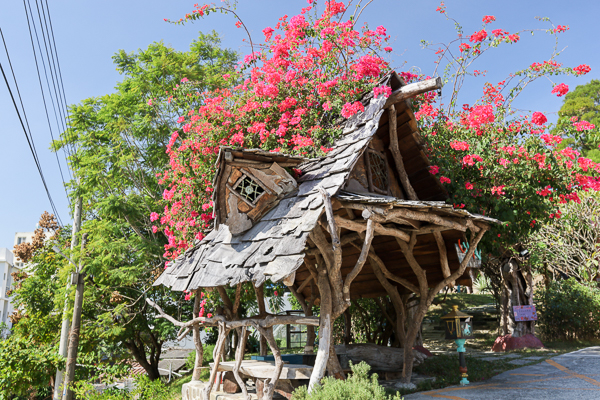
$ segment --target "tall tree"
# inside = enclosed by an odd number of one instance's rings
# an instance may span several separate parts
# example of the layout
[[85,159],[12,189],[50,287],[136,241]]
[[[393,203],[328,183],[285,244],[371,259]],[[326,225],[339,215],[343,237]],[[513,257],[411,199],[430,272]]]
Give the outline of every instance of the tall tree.
[[[575,90],[565,95],[563,104],[559,112],[560,121],[557,125],[557,129],[563,130],[573,122],[582,121],[586,121],[596,126],[600,126],[600,80],[592,80],[584,85],[578,85]],[[600,136],[587,134],[578,140],[574,138],[567,138],[561,145],[562,148],[571,145],[575,147],[586,157],[591,159],[595,162],[600,162],[600,150],[598,146],[600,143]]]
[[152,226],[151,213],[159,211],[162,191],[156,177],[168,163],[170,157],[164,152],[172,131],[176,130],[178,117],[188,110],[179,108],[179,99],[189,93],[217,89],[227,81],[222,76],[233,70],[237,56],[233,51],[220,49],[220,39],[214,32],[207,35],[201,33],[187,51],[178,51],[160,42],[152,44],[146,49],[131,54],[121,50],[113,58],[119,72],[124,75],[124,80],[118,83],[113,94],[90,98],[70,107],[71,117],[68,130],[63,133],[55,148],[72,149],[70,164],[75,176],[71,184],[73,198],[80,195],[83,199],[84,221],[81,232],[88,234],[85,263],[86,279],[83,328],[92,334],[122,344],[153,379],[159,378],[158,363],[163,344],[175,337],[176,332],[171,325],[155,317],[153,310],[147,307],[144,298],[151,298],[175,314],[179,314],[182,305],[192,306],[177,295],[151,286],[157,275],[164,267],[163,248],[168,240]]

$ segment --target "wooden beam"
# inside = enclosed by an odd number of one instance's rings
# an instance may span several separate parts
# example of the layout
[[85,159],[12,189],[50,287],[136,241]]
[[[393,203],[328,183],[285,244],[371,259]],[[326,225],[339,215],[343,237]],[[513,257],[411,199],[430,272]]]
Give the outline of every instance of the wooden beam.
[[390,140],[389,149],[392,153],[398,174],[402,185],[410,200],[418,200],[418,197],[408,177],[398,143],[397,128],[397,119],[395,106],[393,104],[388,108],[389,118],[389,136]]
[[[404,231],[387,226],[384,226],[379,223],[373,222],[374,229],[376,233],[380,235],[391,236],[398,238],[407,242],[411,237]],[[347,220],[336,214],[335,221],[340,227],[358,232],[362,232],[366,231],[367,227],[367,222]]]
[[467,231],[467,222],[462,220],[447,217],[443,217],[436,214],[418,211],[402,208],[397,208],[388,212],[389,217],[393,218],[397,216],[401,217],[405,217],[427,222],[434,224],[448,227],[463,232]]
[[440,77],[434,78],[409,84],[402,87],[392,92],[392,93],[388,98],[384,106],[386,108],[408,98],[414,97],[422,93],[434,90],[440,90],[442,87],[442,81]]

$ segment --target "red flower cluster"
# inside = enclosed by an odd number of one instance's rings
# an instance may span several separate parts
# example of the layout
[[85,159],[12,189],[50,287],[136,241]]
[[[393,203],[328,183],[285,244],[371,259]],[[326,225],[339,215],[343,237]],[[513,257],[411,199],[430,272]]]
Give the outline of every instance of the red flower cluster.
[[540,126],[546,123],[547,122],[547,118],[543,113],[539,112],[534,112],[531,118],[531,121],[533,124],[540,125]]
[[568,93],[569,89],[568,85],[564,84],[565,83],[561,83],[559,84],[554,86],[554,87],[551,92],[552,93],[556,93],[557,95],[557,97],[559,97],[563,96]]
[[490,23],[496,20],[497,19],[493,16],[492,16],[487,15],[483,17],[482,22],[484,22],[486,24]]
[[470,37],[469,41],[472,42],[478,43],[483,41],[483,40],[487,38],[487,33],[485,29],[483,29],[479,31],[472,34]]
[[578,75],[583,75],[589,73],[591,70],[590,66],[585,64],[582,64],[572,69]]

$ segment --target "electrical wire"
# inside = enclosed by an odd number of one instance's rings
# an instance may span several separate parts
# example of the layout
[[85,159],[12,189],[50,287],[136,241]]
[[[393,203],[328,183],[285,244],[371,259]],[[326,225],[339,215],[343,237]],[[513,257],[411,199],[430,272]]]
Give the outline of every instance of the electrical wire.
[[[57,113],[49,82],[45,64],[37,30],[35,26],[33,13],[29,4],[29,15],[27,12],[27,8],[25,8],[28,26],[36,67],[41,92],[50,133],[53,142],[54,144],[54,137],[50,121],[46,100],[44,93],[41,77],[37,56],[35,50],[31,28],[31,24],[33,24],[35,34],[43,67],[49,94],[57,125],[61,129],[58,120],[58,113]],[[70,205],[70,200],[68,194],[61,165],[59,160],[57,151],[54,151],[59,169],[66,197]],[[29,16],[31,13],[31,23],[30,25]],[[24,1],[24,7],[25,5],[25,0]],[[41,16],[40,21],[41,23]]]
[[46,6],[46,12],[44,12],[44,6],[42,2],[42,11],[44,14],[44,19],[46,22],[46,13],[47,11],[47,20],[50,27],[49,31],[46,24],[46,31],[50,32],[49,37],[51,37],[52,41],[50,48],[54,60],[54,54],[56,59],[55,71],[58,71],[58,79],[60,84],[60,88],[59,92],[62,96],[63,103],[67,117],[68,122],[66,131],[67,135],[66,148],[69,156],[73,156],[75,162],[77,159],[77,154],[73,144],[69,143],[69,139],[72,135],[71,122],[70,114],[68,112],[66,97],[58,53],[56,45],[55,39],[48,1],[45,0]]
[[[55,214],[60,225],[63,226],[62,222],[59,215],[49,190],[36,152],[34,148],[33,138],[29,136],[21,115],[8,80],[3,67],[0,62],[0,70],[2,74],[8,89],[11,98],[27,141],[43,184],[47,195],[54,213]],[[23,108],[23,115],[26,115]],[[16,80],[15,83],[16,86]]]

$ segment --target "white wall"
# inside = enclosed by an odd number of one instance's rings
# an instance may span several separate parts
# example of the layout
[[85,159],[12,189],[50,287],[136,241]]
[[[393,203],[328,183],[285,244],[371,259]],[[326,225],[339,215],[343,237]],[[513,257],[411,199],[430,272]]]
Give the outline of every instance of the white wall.
[[12,325],[8,317],[13,312],[14,308],[11,302],[11,297],[7,297],[7,291],[12,288],[13,279],[11,275],[14,272],[19,272],[19,269],[13,265],[14,259],[12,252],[5,248],[0,248],[0,322],[4,323],[10,328]]

